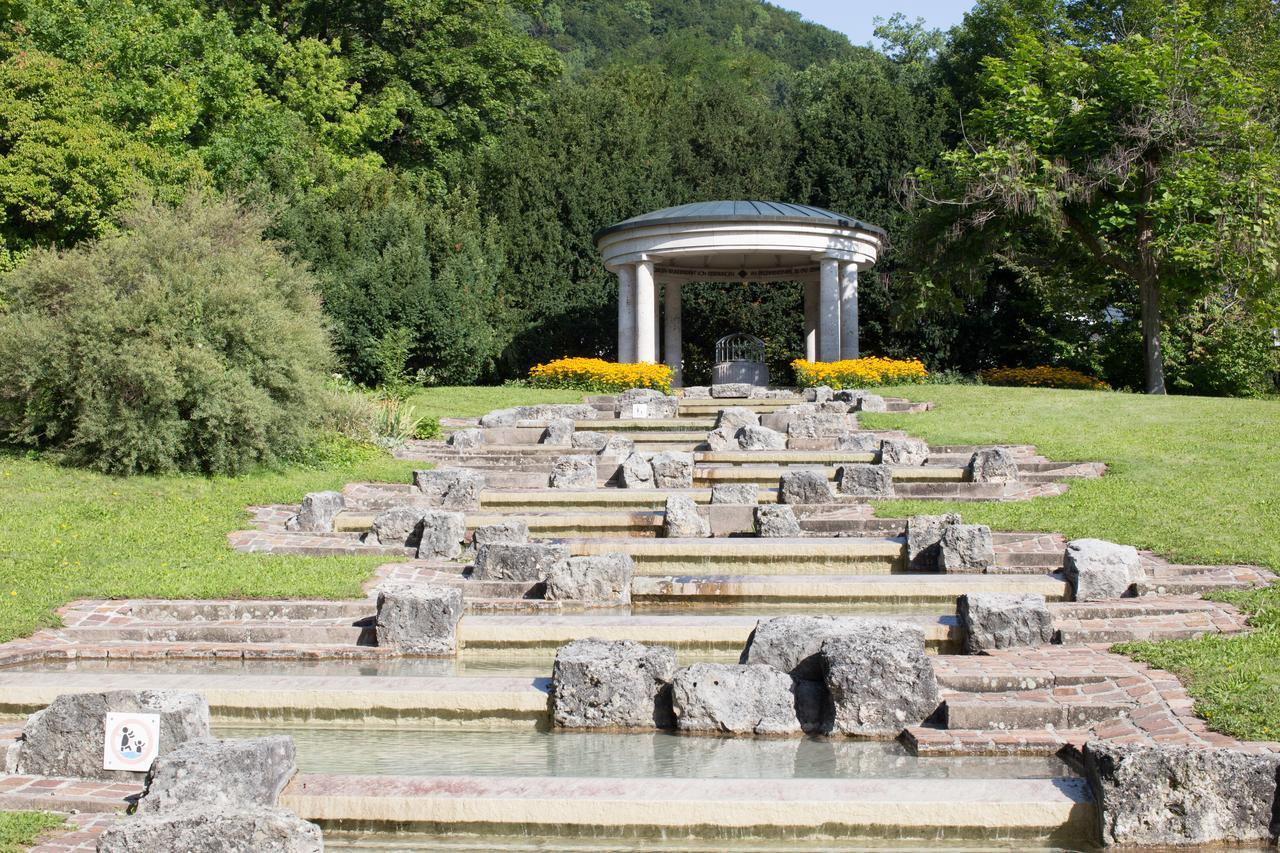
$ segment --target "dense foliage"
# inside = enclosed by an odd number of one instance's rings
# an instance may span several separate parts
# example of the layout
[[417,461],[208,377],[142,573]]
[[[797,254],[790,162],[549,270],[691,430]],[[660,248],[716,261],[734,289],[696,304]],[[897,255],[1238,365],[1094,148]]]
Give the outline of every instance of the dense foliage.
[[310,275],[260,236],[265,221],[226,202],[207,202],[193,195],[176,208],[144,204],[124,218],[122,232],[63,251],[41,250],[0,282],[8,310],[0,316],[0,434],[5,439],[99,471],[118,474],[192,472],[236,474],[253,464],[291,457],[302,451],[321,416],[319,398],[331,362],[324,321]]
[[[27,0],[0,3],[0,272],[16,267],[38,247],[66,247],[111,233],[138,192],[175,204],[193,187],[252,200],[270,213],[266,233],[315,273],[343,375],[368,385],[471,383],[523,377],[531,366],[563,355],[614,359],[616,281],[600,264],[591,235],[609,223],[662,206],[719,198],[777,198],[829,207],[887,228],[893,241],[860,285],[862,349],[896,358],[921,357],[936,372],[1033,363],[1075,369],[1129,389],[1147,387],[1158,364],[1168,391],[1229,395],[1269,393],[1276,385],[1277,173],[1273,141],[1280,114],[1280,28],[1272,0],[1192,0],[1174,9],[1154,0],[984,0],[950,33],[931,32],[898,16],[881,24],[878,47],[864,47],[760,0]],[[799,284],[689,284],[685,286],[685,378],[706,382],[715,339],[738,330],[764,338],[772,376],[786,382],[803,347]]]

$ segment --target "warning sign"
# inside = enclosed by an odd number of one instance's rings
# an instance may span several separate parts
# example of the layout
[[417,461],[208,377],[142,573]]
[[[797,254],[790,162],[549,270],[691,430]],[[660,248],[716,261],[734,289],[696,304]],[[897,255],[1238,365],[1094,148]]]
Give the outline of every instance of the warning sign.
[[144,771],[149,770],[158,753],[160,723],[160,714],[110,712],[106,714],[104,740],[104,759],[103,768],[109,770]]
[[645,403],[634,403],[632,406],[632,417],[636,419],[649,418],[649,406]]

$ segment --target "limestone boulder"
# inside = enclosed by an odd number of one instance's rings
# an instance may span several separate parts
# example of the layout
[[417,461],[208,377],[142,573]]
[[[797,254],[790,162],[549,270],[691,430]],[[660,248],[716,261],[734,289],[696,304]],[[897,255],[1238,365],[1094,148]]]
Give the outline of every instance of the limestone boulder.
[[198,738],[186,741],[157,759],[147,777],[144,791],[138,803],[139,813],[169,813],[195,808],[275,807],[280,794],[297,771],[295,746],[292,738],[287,735],[272,735],[262,737],[243,739]]
[[1265,752],[1255,754],[1229,748],[1206,748],[1169,744],[1133,744],[1094,740],[1087,743],[1083,751],[1083,768],[1093,793],[1102,843],[1111,846],[1272,845],[1276,835],[1277,777],[1280,772],[1280,754]]
[[735,406],[723,408],[717,418],[715,425],[716,429],[728,429],[734,434],[743,427],[760,425],[760,416],[750,408]]
[[742,734],[798,734],[802,729],[797,715],[793,678],[775,668],[762,664],[744,665],[696,663],[676,671],[672,686],[672,698],[677,728],[682,731]]
[[417,547],[421,537],[423,517],[427,509],[417,506],[398,506],[381,511],[375,516],[370,529],[362,539],[366,544],[377,545],[398,545]]
[[617,398],[617,412],[621,418],[675,418],[678,414],[678,398],[667,395],[655,389],[636,388],[622,392]]
[[1021,647],[1035,647],[1052,642],[1054,633],[1052,616],[1042,594],[985,593],[969,593],[959,597],[957,604],[957,617],[965,636],[965,651],[969,654],[980,654],[991,650]]
[[566,418],[574,421],[598,419],[599,412],[592,406],[587,404],[536,404],[515,407],[516,421],[541,421],[545,422],[559,418]]
[[529,536],[529,528],[526,520],[519,518],[507,518],[488,525],[484,525],[474,528],[472,536],[472,545],[476,550],[482,546],[501,542],[508,543],[527,543]]
[[883,396],[867,393],[863,393],[859,395],[855,404],[857,411],[872,413],[882,413],[888,411],[888,406],[886,401]]
[[744,664],[767,664],[800,679],[823,680],[823,669],[819,655],[822,643],[828,637],[841,635],[857,628],[861,620],[850,617],[792,615],[760,619],[748,639],[738,662]]
[[711,430],[708,434],[706,441],[708,449],[712,451],[731,451],[739,449],[737,436],[738,428],[730,427],[724,427]]
[[835,502],[825,471],[809,469],[801,469],[787,472],[781,475],[779,487],[779,502],[787,504],[823,504]]
[[552,686],[552,714],[554,725],[561,728],[592,729],[637,729],[670,728],[674,723],[671,705],[671,683],[676,671],[676,654],[671,648],[628,641],[586,639],[572,642],[558,649],[553,667]]
[[125,817],[109,826],[98,839],[97,853],[157,853],[161,851],[181,851],[185,853],[322,853],[324,846],[320,828],[283,809],[260,807],[241,808],[205,808]]
[[478,448],[484,444],[484,431],[479,428],[466,428],[452,432],[447,441],[448,445],[458,450],[466,450]]
[[755,528],[757,535],[763,538],[796,537],[804,535],[791,506],[783,504],[766,504],[756,506],[754,513]]
[[163,756],[187,740],[209,737],[209,707],[199,693],[164,690],[117,690],[97,693],[61,694],[45,708],[28,717],[16,745],[16,758],[8,769],[16,774],[121,781],[137,781],[143,778],[143,771],[103,770],[103,742],[106,714],[110,712],[160,714],[159,756]]
[[683,397],[687,399],[707,399],[711,397],[710,386],[686,386],[683,390]]
[[926,463],[929,453],[929,448],[923,440],[908,437],[883,439],[880,446],[881,464],[908,467],[920,466]]
[[833,401],[835,392],[831,387],[823,385],[806,388],[803,393],[805,401],[819,403]]
[[787,421],[786,428],[788,439],[813,440],[821,438],[834,438],[858,427],[856,418],[851,415],[827,411],[812,411],[793,415]]
[[940,700],[935,674],[926,653],[924,632],[920,628],[895,622],[857,619],[858,625],[821,641],[820,656],[833,711],[833,730],[848,735],[895,738],[904,728],[920,724],[937,710]]
[[345,507],[345,500],[341,493],[333,491],[307,493],[304,497],[298,513],[286,525],[287,529],[309,532],[333,532],[335,518]]
[[573,433],[575,432],[575,421],[568,418],[553,418],[548,421],[540,440],[542,444],[557,446],[570,446]]
[[485,483],[482,475],[472,470],[460,468],[439,468],[414,472],[414,484],[425,497],[428,504],[435,507],[458,510],[478,510]]
[[839,466],[836,476],[837,490],[842,495],[857,497],[893,497],[894,491],[892,469],[885,465],[866,463],[853,463]]
[[969,481],[977,483],[1008,483],[1017,482],[1019,478],[1018,468],[1015,457],[1006,447],[991,447],[978,449],[972,454],[966,468],[966,477]]
[[727,398],[749,398],[753,391],[754,386],[748,383],[719,383],[712,385],[710,389],[711,397],[720,399]]
[[868,431],[848,431],[836,436],[836,449],[869,453],[878,453],[881,439],[876,433]]
[[941,515],[920,515],[912,516],[908,519],[906,529],[907,550],[906,561],[909,569],[921,571],[936,571],[939,564],[942,537],[948,527],[961,523],[961,516],[954,512]]
[[491,411],[480,418],[480,426],[484,428],[495,428],[514,427],[520,418],[516,408],[505,408]]
[[676,495],[666,498],[663,527],[663,536],[670,538],[707,537],[711,534],[708,522],[703,518],[695,501],[690,497],[682,495]]
[[818,412],[829,414],[845,415],[850,413],[850,404],[838,401],[832,400],[816,404]]
[[654,487],[662,489],[688,489],[693,487],[694,467],[694,458],[692,452],[666,451],[654,455],[650,461]]
[[739,430],[737,438],[739,447],[743,450],[782,450],[787,448],[787,436],[783,433],[761,426],[745,426]]
[[952,524],[945,527],[938,546],[938,570],[951,573],[982,573],[995,566],[995,554],[992,534],[988,525],[968,524]]
[[717,504],[752,505],[757,504],[759,491],[757,486],[752,483],[726,483],[712,485],[710,503]]
[[634,564],[629,555],[620,553],[572,557],[566,560],[552,564],[548,570],[545,595],[546,600],[565,601],[579,601],[591,605],[625,605],[631,602],[631,584],[634,573]]
[[622,463],[620,471],[621,485],[626,488],[654,488],[654,473],[650,460],[638,452],[632,452]]
[[409,655],[450,655],[456,651],[456,626],[464,611],[462,591],[455,587],[433,584],[396,584],[381,587],[378,592],[375,629],[378,646]]
[[614,434],[609,436],[603,449],[599,451],[600,455],[608,457],[624,459],[634,453],[635,449],[635,444],[634,440],[625,436],[617,434]]
[[594,431],[583,430],[574,432],[570,438],[570,447],[577,449],[584,449],[599,453],[603,451],[609,440],[609,435],[605,433]]
[[591,489],[597,487],[597,468],[596,457],[582,454],[560,456],[553,461],[549,482],[551,488],[564,489]]
[[460,512],[431,509],[422,511],[421,516],[421,523],[418,535],[417,554],[418,559],[452,559],[458,557],[463,551],[462,545],[466,531],[465,515]]
[[510,580],[532,582],[543,581],[554,564],[569,559],[569,550],[565,545],[538,543],[503,543],[499,542],[478,547],[472,576],[478,580]]
[[1073,586],[1076,601],[1095,601],[1119,598],[1127,595],[1135,582],[1141,580],[1144,575],[1136,548],[1097,539],[1085,539],[1071,540],[1067,545],[1064,563],[1066,578]]

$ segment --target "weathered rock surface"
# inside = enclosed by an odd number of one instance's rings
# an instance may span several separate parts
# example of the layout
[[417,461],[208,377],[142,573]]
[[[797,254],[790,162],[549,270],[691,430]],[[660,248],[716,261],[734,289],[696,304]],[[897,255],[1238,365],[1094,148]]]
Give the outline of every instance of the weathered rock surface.
[[683,390],[683,396],[687,399],[706,399],[711,397],[710,386],[686,386]]
[[1014,455],[1007,449],[1002,447],[981,448],[973,453],[967,465],[966,476],[969,481],[977,483],[1015,483],[1019,477],[1018,467]]
[[852,463],[840,466],[837,470],[837,488],[840,494],[859,497],[890,497],[894,495],[894,488],[891,468],[880,464],[862,463]]
[[474,449],[483,445],[484,433],[482,429],[473,427],[454,431],[447,440],[448,445],[459,450]]
[[185,741],[209,736],[209,708],[204,698],[198,693],[165,690],[151,691],[118,690],[100,693],[62,694],[44,709],[31,715],[26,722],[18,742],[16,760],[10,772],[30,775],[124,781],[136,781],[143,777],[141,771],[103,770],[103,737],[107,712],[160,714],[159,756],[163,756]]
[[549,482],[551,488],[566,489],[589,489],[597,487],[597,466],[595,457],[580,454],[557,457],[553,462]]
[[570,558],[568,548],[562,545],[538,543],[494,543],[478,548],[472,576],[478,580],[498,580],[541,581],[545,579],[552,565]]
[[157,759],[146,779],[146,786],[137,806],[140,813],[168,813],[196,808],[275,807],[280,794],[297,771],[295,746],[292,738],[287,735],[272,735],[263,737],[240,739],[199,738],[186,741]]
[[834,400],[815,404],[819,413],[845,415],[850,413],[850,404]]
[[873,413],[882,413],[888,411],[888,406],[886,401],[883,396],[867,393],[860,393],[855,404],[857,411]]
[[760,420],[759,415],[749,408],[736,406],[732,406],[722,409],[715,423],[715,429],[729,429],[731,433],[736,434],[737,430],[749,426],[760,426]]
[[834,730],[846,734],[874,737],[895,737],[906,727],[920,724],[937,710],[940,700],[935,674],[926,654],[924,632],[915,626],[872,620],[852,620],[859,624],[823,640],[820,653],[827,688],[831,697]]
[[789,439],[801,439],[834,438],[858,427],[856,418],[851,415],[825,411],[814,411],[794,414],[787,421],[786,429]]
[[587,639],[572,642],[558,649],[553,669],[552,712],[554,724],[562,728],[670,728],[674,723],[671,705],[671,684],[676,668],[676,653],[666,646],[650,646],[631,641],[610,641]]
[[947,527],[961,523],[961,515],[954,513],[948,513],[943,515],[922,515],[912,516],[908,519],[906,530],[907,548],[906,561],[909,569],[932,571],[938,568],[942,537]]
[[483,476],[474,471],[460,468],[441,468],[414,472],[414,484],[424,495],[431,506],[459,510],[471,510],[478,509],[480,505],[480,497],[485,485]]
[[787,447],[787,436],[783,433],[761,426],[745,426],[739,430],[738,437],[739,447],[744,450],[781,450]]
[[575,601],[600,605],[620,605],[629,604],[631,600],[631,583],[634,572],[634,565],[630,556],[620,553],[572,557],[565,561],[553,563],[548,570],[545,595],[546,600]]
[[1143,573],[1137,548],[1096,539],[1085,538],[1070,541],[1067,545],[1064,564],[1065,574],[1075,591],[1075,600],[1080,601],[1093,601],[1119,598],[1127,595],[1134,582],[1142,579]]
[[692,452],[666,451],[654,455],[650,461],[654,487],[662,489],[687,489],[693,487],[694,459]]
[[399,506],[384,510],[375,516],[370,529],[365,535],[363,540],[366,544],[379,545],[401,545],[416,547],[420,539],[423,517],[426,511],[423,507],[413,506]]
[[754,386],[748,383],[720,383],[714,384],[710,387],[711,398],[748,398],[751,396]]
[[558,446],[570,446],[572,437],[575,431],[575,422],[568,418],[554,418],[549,420],[540,440],[543,444]]
[[881,439],[878,434],[868,431],[848,431],[836,437],[836,449],[872,453],[878,453]]
[[832,503],[834,498],[825,472],[820,470],[802,469],[781,474],[779,488],[779,502],[787,504],[819,504]]
[[515,407],[516,420],[547,421],[558,418],[566,418],[574,421],[598,419],[599,412],[592,406],[587,404],[535,404]]
[[638,452],[632,452],[622,463],[620,473],[622,487],[631,488],[654,488],[654,474],[650,461]]
[[685,731],[749,734],[796,734],[802,730],[797,714],[793,678],[770,666],[696,663],[675,672],[672,688],[672,699],[678,729]]
[[528,541],[529,533],[528,523],[523,519],[517,518],[506,518],[491,524],[478,527],[473,530],[472,539],[472,546],[476,549],[482,546],[500,542],[513,543],[524,543]]
[[965,635],[965,651],[969,654],[980,654],[989,650],[1019,647],[1035,647],[1051,642],[1054,634],[1052,616],[1046,605],[1044,596],[1039,594],[987,593],[969,593],[959,597],[957,604],[957,616]]
[[617,412],[621,418],[675,418],[678,413],[678,398],[667,395],[658,390],[637,388],[622,392],[617,399]]
[[804,399],[809,402],[821,403],[833,400],[835,392],[831,387],[823,385],[806,388],[803,392]]
[[466,530],[465,517],[463,513],[444,510],[429,509],[421,512],[421,522],[417,552],[418,559],[452,559],[462,554],[462,544]]
[[737,435],[739,428],[728,426],[711,430],[708,434],[706,441],[708,448],[713,451],[739,450]]
[[307,493],[302,500],[298,513],[286,523],[286,529],[312,532],[333,532],[335,518],[345,507],[345,500],[341,493],[333,491]]
[[599,453],[604,450],[609,440],[609,435],[601,432],[584,430],[574,432],[570,439],[570,447],[577,449],[587,449]]
[[850,617],[812,616],[792,615],[759,620],[748,639],[739,661],[743,664],[761,663],[770,665],[797,678],[821,681],[823,677],[822,663],[819,657],[822,643],[826,638],[853,631],[862,620]]
[[461,590],[455,587],[429,584],[389,584],[378,590],[375,629],[378,646],[411,655],[447,655],[456,652],[456,626],[463,614],[463,598]]
[[1102,843],[1117,846],[1168,846],[1230,844],[1272,845],[1276,835],[1277,777],[1280,772],[1280,755],[1273,753],[1252,754],[1228,748],[1201,748],[1169,744],[1129,744],[1097,740],[1088,742],[1083,751],[1084,770],[1094,796]]
[[609,436],[604,447],[600,452],[600,455],[617,458],[625,458],[635,452],[635,443],[633,439],[618,434],[614,434]]
[[802,535],[802,530],[790,505],[781,504],[766,504],[756,506],[754,517],[757,535],[764,538],[797,537]]
[[968,524],[955,524],[946,526],[938,545],[938,570],[953,573],[983,573],[995,565],[995,554],[992,534],[988,525]]
[[707,521],[700,515],[697,504],[692,498],[682,495],[677,495],[666,498],[663,527],[663,535],[668,538],[691,537],[710,537],[710,528]]
[[479,422],[482,428],[498,428],[515,426],[519,418],[516,408],[505,408],[491,411],[480,418]]
[[323,842],[320,828],[283,809],[259,807],[250,808],[198,809],[126,817],[109,826],[98,840],[97,853],[158,853],[162,851],[181,851],[185,853],[322,853]]
[[752,483],[726,483],[712,485],[710,504],[721,504],[754,505],[758,503],[758,487]]
[[919,466],[925,464],[928,457],[929,451],[927,444],[918,438],[891,438],[882,440],[880,447],[881,459],[881,464],[901,466]]

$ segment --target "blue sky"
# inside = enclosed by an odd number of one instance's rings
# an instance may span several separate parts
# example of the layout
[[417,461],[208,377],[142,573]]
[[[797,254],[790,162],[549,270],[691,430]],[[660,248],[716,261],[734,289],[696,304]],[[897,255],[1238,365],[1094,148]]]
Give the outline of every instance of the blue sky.
[[973,5],[972,0],[894,0],[883,5],[852,0],[769,0],[775,5],[798,12],[807,19],[847,34],[855,44],[865,44],[873,38],[874,18],[878,16],[887,18],[896,12],[902,12],[910,18],[922,17],[930,27],[945,29],[961,21],[964,13]]

